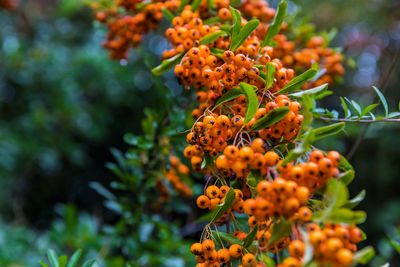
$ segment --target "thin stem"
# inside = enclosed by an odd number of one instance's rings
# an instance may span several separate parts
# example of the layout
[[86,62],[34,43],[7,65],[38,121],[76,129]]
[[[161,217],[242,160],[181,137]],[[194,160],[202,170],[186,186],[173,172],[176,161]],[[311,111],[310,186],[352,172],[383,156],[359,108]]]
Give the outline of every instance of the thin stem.
[[356,120],[340,118],[334,118],[322,117],[317,118],[325,121],[338,122],[346,122],[363,123],[367,123],[384,122],[400,122],[400,119],[390,119],[386,118],[375,120]]

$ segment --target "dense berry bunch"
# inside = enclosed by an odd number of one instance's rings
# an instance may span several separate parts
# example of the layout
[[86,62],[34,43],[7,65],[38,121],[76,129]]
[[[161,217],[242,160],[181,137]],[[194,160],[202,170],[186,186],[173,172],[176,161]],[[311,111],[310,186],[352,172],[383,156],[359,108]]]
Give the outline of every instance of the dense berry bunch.
[[[327,130],[316,132],[309,127],[312,117],[313,96],[326,89],[323,85],[306,92],[312,87],[334,82],[335,77],[344,74],[341,54],[328,47],[326,40],[316,35],[306,40],[289,32],[291,26],[281,21],[285,18],[286,1],[282,0],[277,11],[270,7],[265,1],[257,0],[230,1],[226,0],[195,1],[185,6],[176,0],[149,2],[123,0],[117,4],[131,14],[123,15],[111,9],[104,13],[97,13],[99,21],[107,21],[110,30],[106,47],[112,51],[111,56],[117,58],[126,58],[129,47],[139,44],[143,33],[156,28],[166,11],[176,14],[171,20],[172,25],[164,32],[172,48],[163,52],[164,63],[153,70],[153,74],[161,74],[173,68],[178,81],[187,89],[195,89],[195,98],[199,106],[192,111],[193,125],[186,133],[187,146],[184,150],[184,156],[189,159],[193,170],[205,174],[207,179],[203,194],[197,197],[196,203],[198,208],[210,211],[211,222],[205,227],[199,242],[191,245],[191,251],[196,257],[197,267],[218,266],[237,263],[241,266],[267,266],[264,257],[288,249],[288,256],[280,262],[279,255],[274,256],[280,267],[290,267],[303,266],[306,247],[313,247],[313,260],[317,265],[349,266],[357,249],[356,244],[362,240],[362,233],[354,225],[328,224],[330,214],[315,219],[327,205],[323,191],[332,181],[337,182],[343,176],[352,175],[339,165],[343,162],[339,152],[333,151],[326,153],[311,146],[317,132],[321,137]],[[190,196],[193,192],[179,177],[189,173],[189,169],[175,157],[170,157],[170,167],[165,173],[166,178],[176,190],[186,196]],[[168,192],[160,179],[156,184],[164,200],[168,197]],[[228,231],[222,236],[213,233],[221,230],[223,224]],[[240,227],[239,219],[246,219],[248,226]],[[336,208],[335,203],[327,209],[331,209]]]

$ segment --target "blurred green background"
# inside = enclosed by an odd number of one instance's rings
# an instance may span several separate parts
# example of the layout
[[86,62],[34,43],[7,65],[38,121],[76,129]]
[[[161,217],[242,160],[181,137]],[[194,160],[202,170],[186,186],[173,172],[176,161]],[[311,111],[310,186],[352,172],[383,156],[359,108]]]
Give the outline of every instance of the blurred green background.
[[[106,30],[103,25],[93,22],[91,10],[79,0],[51,0],[21,1],[14,12],[0,11],[0,243],[0,266],[38,266],[38,261],[44,258],[46,249],[51,247],[60,253],[71,254],[76,248],[83,248],[87,259],[97,257],[100,266],[122,266],[126,259],[135,262],[137,266],[189,266],[190,260],[186,243],[181,241],[180,236],[196,237],[197,227],[191,223],[196,214],[188,214],[194,199],[179,208],[178,216],[166,215],[143,217],[137,222],[123,221],[134,211],[130,203],[136,203],[131,189],[124,200],[127,205],[119,205],[117,200],[104,203],[104,196],[109,193],[105,187],[117,178],[104,164],[115,161],[110,148],[126,151],[130,146],[123,141],[124,134],[130,132],[136,135],[149,134],[141,121],[144,117],[154,126],[165,117],[173,121],[185,119],[185,112],[189,108],[183,97],[190,94],[183,91],[170,73],[160,79],[153,78],[148,68],[157,64],[161,53],[167,46],[162,29],[145,37],[143,49],[132,51],[128,61],[110,61],[101,46]],[[397,106],[400,98],[400,56],[400,2],[395,0],[325,0],[301,0],[289,2],[289,11],[293,14],[297,12],[316,25],[316,31],[335,28],[339,31],[332,45],[342,48],[348,58],[344,80],[332,87],[334,94],[320,103],[330,109],[341,110],[338,96],[347,96],[366,105],[377,101],[371,86],[375,85],[384,92],[392,109]],[[370,266],[377,266],[389,260],[393,266],[400,266],[399,258],[388,242],[386,235],[394,236],[400,223],[400,128],[398,124],[376,124],[365,130],[364,125],[348,125],[345,134],[325,140],[318,145],[325,149],[336,149],[349,156],[358,176],[349,189],[353,195],[366,188],[367,197],[360,207],[368,212],[368,220],[361,227],[369,236],[363,245],[371,244],[377,248],[378,255]],[[151,262],[155,247],[159,249],[164,263]],[[179,109],[160,111],[160,97],[169,106],[177,105]],[[132,177],[148,175],[132,169]],[[354,148],[358,139],[365,131],[365,139]],[[306,31],[312,26],[306,22],[301,29]],[[165,91],[156,93],[161,83]],[[139,196],[137,204],[144,200]],[[118,150],[113,150],[118,159]],[[144,199],[152,197],[150,192]],[[278,1],[271,1],[273,7]]]

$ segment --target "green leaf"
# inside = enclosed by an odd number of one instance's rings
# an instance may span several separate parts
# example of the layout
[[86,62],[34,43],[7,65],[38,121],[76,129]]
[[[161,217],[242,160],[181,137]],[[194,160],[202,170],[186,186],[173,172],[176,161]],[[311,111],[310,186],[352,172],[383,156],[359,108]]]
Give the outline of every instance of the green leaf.
[[[242,244],[243,242],[243,241],[236,237],[232,235],[225,232],[218,232],[219,237],[223,240],[230,243],[231,244]],[[218,233],[214,230],[212,230],[212,234],[215,235]]]
[[348,161],[342,154],[341,156],[340,163],[338,167],[339,167],[339,169],[347,171],[349,170],[353,170],[353,167],[352,166]]
[[253,197],[254,196],[256,195],[256,187],[258,183],[257,178],[252,174],[254,173],[250,173],[247,177],[246,179],[246,183],[249,187],[251,191]]
[[353,180],[355,176],[355,174],[354,170],[349,170],[345,172],[340,174],[340,175],[338,179],[338,180],[342,182],[346,185],[350,184]]
[[389,241],[392,246],[396,251],[399,255],[400,253],[400,242],[397,241],[389,237]]
[[[236,39],[240,32],[242,22],[240,12],[236,9],[235,9],[230,6],[229,8],[231,12],[232,18],[232,27],[231,38],[231,42],[230,47],[232,47],[232,40]],[[230,50],[232,50],[231,48]]]
[[344,97],[340,97],[341,103],[342,101],[342,105],[344,112],[344,117],[347,118],[351,116],[351,112],[350,114],[346,103],[344,99],[342,98]]
[[175,17],[173,13],[166,8],[164,8],[166,7],[162,8],[162,12],[165,18],[169,20],[170,21],[172,21],[174,17]]
[[177,14],[178,13],[180,14],[184,8],[190,1],[191,0],[181,0],[180,4],[177,10]]
[[221,22],[221,19],[218,17],[211,17],[211,18],[204,20],[203,24],[206,25],[213,25]]
[[276,69],[274,65],[270,62],[268,62],[266,66],[267,75],[266,80],[267,82],[265,90],[266,88],[266,90],[270,89],[273,85],[274,79],[274,75],[276,71]]
[[264,39],[261,44],[261,47],[270,46],[271,46],[274,38],[279,32],[282,24],[286,15],[287,4],[286,0],[283,0],[279,3],[274,19],[270,25],[269,25],[267,33]]
[[375,256],[375,251],[372,246],[368,246],[356,252],[353,256],[353,261],[352,265],[356,265],[357,263],[366,264]]
[[347,204],[344,206],[351,209],[355,207],[363,200],[364,200],[366,193],[366,192],[367,191],[363,190],[353,198],[349,200]]
[[371,105],[370,105],[364,108],[361,113],[361,117],[365,116],[367,114],[378,106],[378,104],[373,104]]
[[39,262],[42,266],[43,267],[49,267],[47,264],[41,261]]
[[220,247],[221,248],[225,247],[224,246],[222,241],[218,230],[217,230],[215,231],[214,231],[212,236],[213,238],[213,240],[215,240],[216,245]]
[[211,10],[215,9],[214,2],[213,0],[207,0],[207,6],[209,10]]
[[299,134],[302,134],[308,127],[311,123],[313,119],[313,112],[314,102],[310,95],[304,95],[302,100],[303,112],[303,120]]
[[245,126],[255,115],[258,108],[258,99],[254,86],[241,82],[239,85],[246,97],[247,102],[246,109],[246,113],[244,122],[243,126]]
[[234,87],[226,93],[221,97],[219,98],[214,107],[212,110],[213,110],[216,108],[220,105],[224,103],[234,99],[239,96],[244,94],[244,93],[241,88]]
[[199,222],[210,221],[212,217],[213,212],[212,214],[212,212],[209,212],[207,213],[195,220],[195,222]]
[[209,167],[211,167],[211,169],[214,163],[213,159],[210,155],[206,153],[204,156],[204,159],[202,163],[201,168],[202,169]]
[[230,47],[230,51],[234,51],[241,46],[250,34],[258,27],[260,23],[257,19],[254,19],[250,21],[243,26],[240,31],[239,34],[234,37],[232,36]]
[[400,112],[392,112],[390,113],[389,113],[387,117],[390,118],[394,118],[400,116]]
[[87,261],[81,266],[84,267],[90,267],[94,266],[95,263],[96,265],[96,260],[94,259],[92,259]]
[[65,255],[63,255],[59,257],[58,260],[59,267],[65,267],[66,263],[67,263],[68,257]]
[[312,130],[314,134],[315,140],[321,139],[328,136],[337,134],[343,130],[345,126],[345,123],[343,122],[339,122],[341,123],[337,123],[330,125],[322,127]]
[[191,6],[191,10],[192,12],[196,11],[199,7],[199,4],[200,6],[202,0],[194,0]]
[[340,209],[335,209],[331,212],[326,221],[328,221],[334,223],[359,224],[365,222],[366,217],[366,213],[363,211],[353,211],[349,209],[345,208],[338,208]]
[[290,110],[288,107],[280,107],[282,108],[277,108],[271,111],[257,121],[251,128],[252,131],[256,131],[258,130],[265,129],[276,123],[280,121],[287,115]]
[[138,144],[138,137],[134,135],[131,133],[126,133],[123,137],[124,141],[128,144],[133,146],[137,146]]
[[307,151],[308,151],[311,145],[314,140],[314,135],[312,131],[312,128],[305,133],[305,134],[301,143],[296,147],[292,150],[291,150],[287,156],[283,161],[283,162],[280,164],[284,166],[285,165],[296,160],[296,159],[302,155]]
[[180,62],[184,55],[184,52],[182,52],[169,59],[163,60],[161,64],[158,66],[152,69],[152,72],[153,74],[158,76],[163,74],[171,69],[175,66]]
[[210,48],[210,50],[211,54],[212,54],[220,58],[222,58],[222,56],[224,52],[224,50],[216,48]]
[[313,67],[300,75],[294,78],[280,90],[274,94],[284,94],[298,91],[306,82],[310,80],[317,74],[318,70],[318,66],[315,64],[313,64]]
[[263,253],[262,256],[262,260],[266,265],[268,267],[276,267],[276,263],[275,262],[273,259],[269,257],[267,253]]
[[387,117],[388,113],[388,105],[386,100],[384,96],[377,87],[373,86],[373,88],[377,94],[384,108],[385,112],[385,117]]
[[82,250],[80,249],[76,251],[75,251],[73,255],[71,257],[67,265],[65,266],[68,267],[76,267],[76,265],[78,262],[82,254]]
[[218,37],[223,36],[227,36],[227,33],[222,31],[216,31],[216,32],[209,34],[205,36],[201,39],[199,43],[200,45],[212,43],[218,39]]
[[269,241],[267,245],[270,245],[275,243],[283,238],[288,236],[291,232],[291,224],[288,220],[281,218],[279,223],[276,224],[275,222],[273,225],[273,230]]
[[224,202],[216,206],[213,212],[212,213],[211,220],[209,224],[213,223],[220,218],[231,208],[235,201],[235,197],[236,195],[234,189],[231,187],[227,194],[226,194]]
[[344,99],[349,103],[350,107],[352,107],[352,109],[356,112],[358,117],[361,118],[361,108],[358,103],[353,100],[349,100],[349,99],[345,97]]
[[324,201],[328,203],[328,206],[330,206],[334,208],[338,207],[342,207],[343,205],[347,203],[349,196],[348,190],[344,183],[335,179],[327,179],[327,184]]
[[243,247],[246,248],[250,246],[254,240],[257,234],[258,228],[257,224],[252,230],[246,237],[243,241]]
[[328,89],[328,85],[327,83],[310,89],[305,90],[290,94],[288,96],[298,99],[303,98],[304,95],[307,95],[314,96],[314,97],[318,95],[322,92],[326,91],[327,87]]
[[58,257],[55,251],[51,249],[48,249],[47,252],[48,258],[52,266],[53,267],[59,267],[58,261]]

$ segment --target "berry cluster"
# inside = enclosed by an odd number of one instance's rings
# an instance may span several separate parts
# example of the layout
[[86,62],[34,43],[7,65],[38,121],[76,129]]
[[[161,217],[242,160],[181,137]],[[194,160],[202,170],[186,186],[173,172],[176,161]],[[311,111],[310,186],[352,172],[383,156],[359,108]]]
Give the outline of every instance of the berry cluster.
[[[362,233],[358,228],[353,225],[345,226],[347,225],[325,223],[322,229],[318,224],[310,224],[306,227],[307,229],[309,241],[314,250],[313,259],[321,266],[341,266],[346,267],[351,265],[353,259],[353,255],[357,250],[356,244],[363,240]],[[305,244],[301,239],[290,241],[288,251],[290,256],[284,260],[281,267],[292,266],[302,266],[302,260],[305,250]]]
[[[96,19],[101,22],[107,24],[109,30],[105,39],[103,46],[110,51],[110,57],[114,59],[126,59],[128,51],[131,47],[135,47],[141,43],[143,34],[148,32],[157,28],[163,17],[162,9],[165,8],[170,11],[176,11],[180,2],[179,0],[172,0],[162,1],[146,4],[142,1],[121,1],[110,9],[100,11],[96,4],[93,8],[97,10]],[[118,10],[123,7],[126,13],[119,13]],[[139,4],[144,4],[144,6],[137,8]],[[134,15],[129,14],[134,13]]]
[[[201,195],[197,198],[196,203],[199,208],[204,209],[214,210],[217,205],[223,202],[226,195],[230,188],[226,185],[219,187],[212,185],[207,187],[205,195]],[[231,208],[216,222],[218,224],[224,222],[228,219],[232,219],[228,215],[233,211],[240,213],[244,213],[243,206],[244,203],[243,198],[243,193],[240,189],[235,189],[235,201]]]
[[165,178],[172,186],[176,191],[187,197],[193,196],[193,192],[191,188],[183,182],[179,175],[189,175],[190,171],[188,167],[184,164],[180,162],[179,158],[175,156],[171,156],[169,157],[171,168],[164,173]]
[[294,181],[298,184],[306,187],[312,192],[319,188],[323,187],[326,183],[327,179],[334,177],[337,178],[339,175],[339,169],[337,168],[340,163],[341,159],[340,154],[335,151],[329,151],[325,157],[323,152],[319,150],[313,150],[310,154],[308,162],[303,162],[294,166],[292,163],[290,163],[284,166],[279,166],[278,170],[283,178]]

